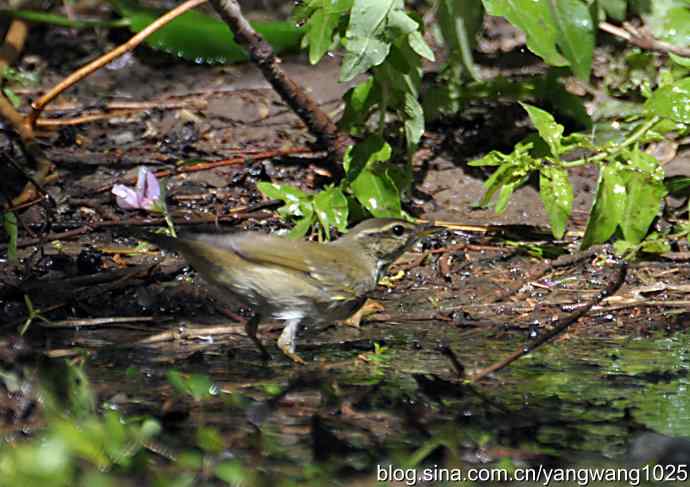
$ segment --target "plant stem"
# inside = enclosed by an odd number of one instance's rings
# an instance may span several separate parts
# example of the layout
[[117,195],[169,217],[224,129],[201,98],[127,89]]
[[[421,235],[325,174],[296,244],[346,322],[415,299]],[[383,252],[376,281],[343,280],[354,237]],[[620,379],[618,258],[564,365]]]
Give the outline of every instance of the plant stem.
[[662,119],[658,116],[653,116],[636,130],[626,139],[621,143],[609,149],[607,149],[591,157],[584,158],[573,161],[561,163],[563,168],[571,168],[581,166],[595,162],[599,162],[617,154],[623,149],[635,143],[650,129],[658,122]]

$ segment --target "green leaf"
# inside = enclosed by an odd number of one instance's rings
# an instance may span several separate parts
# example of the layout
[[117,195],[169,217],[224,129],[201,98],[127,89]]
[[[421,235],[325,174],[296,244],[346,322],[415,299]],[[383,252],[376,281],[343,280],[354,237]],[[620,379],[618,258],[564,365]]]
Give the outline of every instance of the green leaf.
[[250,470],[244,468],[238,460],[229,460],[218,464],[215,468],[215,476],[232,486],[249,485],[252,483],[248,481],[250,478],[249,474]]
[[595,41],[595,31],[589,8],[580,0],[548,0],[558,32],[557,43],[561,51],[568,61],[573,72],[577,77],[585,81],[589,80]]
[[347,231],[348,213],[349,208],[347,199],[340,187],[330,187],[317,194],[314,198],[314,207],[320,223],[325,230],[331,227],[335,227],[339,232],[343,233]]
[[364,141],[349,149],[344,158],[344,166],[350,187],[355,197],[360,203],[365,208],[375,217],[402,217],[400,198],[400,193],[390,174],[394,168],[386,162],[390,159],[392,152],[390,145],[380,136],[370,136]]
[[479,80],[480,77],[472,56],[472,50],[476,44],[476,38],[481,28],[484,15],[482,3],[474,1],[440,0],[437,17],[441,33],[448,50],[449,63],[462,67],[467,74],[474,80]]
[[346,82],[365,72],[372,67],[380,65],[387,56],[390,49],[390,42],[381,38],[385,30],[388,17],[393,9],[400,6],[399,0],[354,0],[350,15],[350,20],[346,33],[345,46],[346,52],[342,62],[340,80]]
[[654,219],[660,213],[662,200],[667,194],[663,179],[663,172],[658,161],[652,156],[637,149],[625,154],[630,163],[629,167],[621,171],[621,176],[625,182],[627,195],[624,214],[621,223],[621,229],[625,240],[637,244],[644,239]]
[[191,395],[196,402],[207,398],[211,396],[214,386],[208,376],[200,374],[183,374],[175,370],[169,370],[166,375],[168,381],[179,393]]
[[564,127],[556,122],[552,115],[545,111],[526,103],[520,102],[521,106],[527,111],[530,118],[542,139],[547,143],[554,157],[558,157],[562,153],[561,140],[564,131]]
[[366,81],[364,81],[347,91],[344,97],[345,105],[345,110],[338,124],[343,130],[349,130],[354,136],[365,129],[364,126],[370,114],[370,111],[377,101],[377,97],[374,88],[375,85],[373,77],[369,77]]
[[656,38],[663,40],[677,46],[686,46],[690,45],[690,5],[687,0],[653,0],[646,3],[649,8],[645,11],[641,12],[645,25]]
[[311,64],[316,64],[328,51],[331,47],[333,43],[334,34],[342,17],[348,12],[352,4],[352,0],[317,0],[310,3],[310,13],[304,27],[305,33],[303,40],[303,46],[309,46],[309,60]]
[[16,216],[13,212],[3,212],[3,227],[9,238],[7,252],[8,261],[14,264],[18,263],[17,252],[18,226]]
[[591,68],[595,31],[589,8],[580,0],[482,0],[488,13],[505,17],[526,34],[528,48],[541,57],[549,64],[553,66],[569,65],[574,74],[581,79],[588,80]]
[[301,207],[302,203],[310,198],[307,194],[295,187],[288,185],[265,182],[257,182],[257,189],[268,198],[273,199],[280,200],[285,202],[285,206],[280,209],[284,214],[299,217],[304,215]]
[[528,48],[543,59],[547,63],[553,66],[564,66],[569,64],[558,50],[556,44],[558,36],[556,26],[551,15],[547,0],[482,0],[486,11],[491,15],[504,17],[512,24],[525,33]]
[[543,168],[540,172],[540,196],[547,213],[554,238],[559,239],[563,238],[568,220],[572,211],[573,195],[573,190],[568,178],[568,174],[565,169],[549,165]]
[[420,56],[426,59],[431,62],[435,62],[435,56],[433,51],[430,46],[426,42],[422,34],[419,30],[417,30],[408,34],[408,41],[410,48]]
[[405,118],[404,125],[408,154],[412,155],[424,132],[425,127],[424,114],[423,109],[417,99],[417,97],[410,93],[406,93],[405,96],[404,110]]
[[621,174],[622,167],[620,163],[614,162],[604,166],[601,170],[596,195],[581,245],[581,249],[586,249],[593,245],[606,242],[614,233],[617,227],[622,220],[624,215],[627,196],[625,182]]
[[[230,30],[224,22],[196,11],[188,11],[148,37],[145,42],[152,47],[196,63],[233,63],[248,60],[247,52],[236,43]],[[291,22],[271,21],[273,22],[251,22],[254,28],[273,48],[276,53],[298,50],[303,31]],[[142,6],[131,0],[110,0],[118,13],[128,20],[130,28],[133,32],[140,32],[166,11]]]
[[524,182],[522,181],[513,181],[502,185],[500,190],[499,195],[496,202],[495,210],[496,214],[500,214],[504,212],[509,202],[510,197],[513,193],[516,188]]
[[386,172],[387,164],[381,163],[373,168],[367,168],[363,170],[351,185],[354,194],[357,199],[374,217],[381,218],[387,217],[398,218],[403,218],[400,199],[400,193],[390,177]]
[[673,62],[685,68],[690,68],[690,58],[688,57],[682,57],[671,52],[669,52],[669,56]]
[[198,447],[205,452],[212,454],[217,454],[223,451],[226,447],[223,438],[215,428],[201,426],[196,433],[196,442]]
[[624,21],[626,17],[627,4],[627,0],[598,0],[599,4],[603,9],[606,13],[607,17],[613,18],[615,20],[620,21]]
[[20,107],[22,102],[21,99],[13,90],[8,87],[4,87],[3,86],[2,91],[6,97],[7,97],[14,107],[14,108],[18,108]]
[[649,99],[645,102],[645,108],[652,116],[656,115],[669,118],[675,121],[690,125],[690,77],[679,80],[674,84],[664,86],[654,91]]
[[654,234],[649,237],[655,237],[646,239],[641,243],[640,247],[643,252],[654,254],[662,254],[672,251],[671,246],[668,240]]
[[665,178],[664,182],[667,192],[675,196],[688,196],[687,190],[690,186],[690,177],[676,176]]
[[301,210],[304,216],[295,222],[295,226],[291,229],[287,236],[292,239],[298,239],[304,237],[312,226],[316,221],[316,218],[314,214],[313,205],[301,205]]
[[361,171],[368,165],[377,162],[388,161],[392,154],[392,150],[389,144],[381,137],[377,135],[372,135],[363,141],[348,149],[344,157],[343,165],[349,182],[354,181]]
[[288,233],[288,237],[294,239],[303,237],[309,230],[316,220],[313,205],[313,196],[307,194],[295,187],[288,185],[265,182],[257,182],[257,189],[268,198],[284,201],[286,204],[278,209],[278,213],[285,219],[290,219],[295,220],[295,225],[292,230]]

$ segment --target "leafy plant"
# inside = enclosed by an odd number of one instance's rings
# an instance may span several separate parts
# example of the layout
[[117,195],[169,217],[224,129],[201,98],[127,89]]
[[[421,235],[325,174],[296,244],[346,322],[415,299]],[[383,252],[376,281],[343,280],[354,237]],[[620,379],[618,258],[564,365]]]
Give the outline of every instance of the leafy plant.
[[[310,62],[317,63],[331,47],[341,44],[345,51],[339,79],[344,83],[364,74],[367,78],[346,93],[346,111],[340,122],[341,127],[364,140],[347,150],[344,162],[345,176],[342,181],[315,195],[308,195],[292,186],[260,183],[257,188],[268,197],[282,200],[287,204],[279,210],[282,216],[297,220],[291,236],[303,236],[314,224],[318,224],[319,236],[328,239],[330,226],[345,232],[351,211],[362,215],[362,211],[378,217],[405,217],[401,204],[402,195],[411,183],[410,159],[414,153],[424,131],[424,112],[419,100],[423,59],[434,60],[434,54],[423,38],[421,22],[406,11],[403,0],[308,0],[297,9],[295,17],[304,24],[305,32],[302,45],[308,49]],[[406,162],[395,164],[392,137],[399,141]],[[386,139],[384,135],[391,126],[386,117],[391,112],[399,123],[399,129]],[[369,124],[374,119],[374,128]]]
[[[535,172],[539,173],[540,195],[548,214],[554,238],[562,238],[572,209],[573,191],[568,179],[567,170],[587,164],[597,164],[600,173],[595,199],[581,246],[585,248],[606,241],[617,233],[628,246],[634,246],[641,243],[660,210],[662,201],[667,194],[663,170],[656,159],[641,149],[641,144],[659,138],[653,130],[664,118],[675,123],[686,124],[690,122],[688,111],[690,104],[690,77],[655,90],[645,104],[646,115],[628,138],[619,143],[613,142],[596,147],[590,137],[579,133],[563,136],[564,128],[547,112],[527,104],[523,104],[538,133],[519,144],[510,155],[495,151],[469,165],[476,166],[496,166],[497,170],[485,183],[487,190],[480,204],[486,205],[497,192],[496,212],[505,210],[510,195]],[[568,161],[567,156],[575,151],[586,151],[592,155],[584,158]]]

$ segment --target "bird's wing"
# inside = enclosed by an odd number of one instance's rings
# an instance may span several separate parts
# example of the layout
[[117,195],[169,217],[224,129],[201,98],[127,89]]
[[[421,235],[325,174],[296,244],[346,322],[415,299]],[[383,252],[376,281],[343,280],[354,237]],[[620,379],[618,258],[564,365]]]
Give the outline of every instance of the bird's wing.
[[351,299],[363,293],[361,281],[362,277],[355,269],[353,260],[361,258],[347,248],[326,246],[312,242],[297,240],[290,240],[280,237],[255,233],[243,233],[229,236],[213,235],[196,235],[194,239],[223,249],[230,250],[240,258],[258,265],[271,266],[287,271],[296,272],[313,281],[315,286],[328,289],[339,300]]

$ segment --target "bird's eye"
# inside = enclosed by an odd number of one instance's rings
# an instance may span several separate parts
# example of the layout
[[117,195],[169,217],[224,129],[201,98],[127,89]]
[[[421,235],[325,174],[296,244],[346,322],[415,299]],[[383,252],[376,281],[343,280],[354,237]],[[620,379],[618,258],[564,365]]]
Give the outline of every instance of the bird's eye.
[[392,227],[392,233],[396,236],[400,237],[400,236],[404,235],[405,231],[405,227],[402,225],[394,225],[396,226]]

